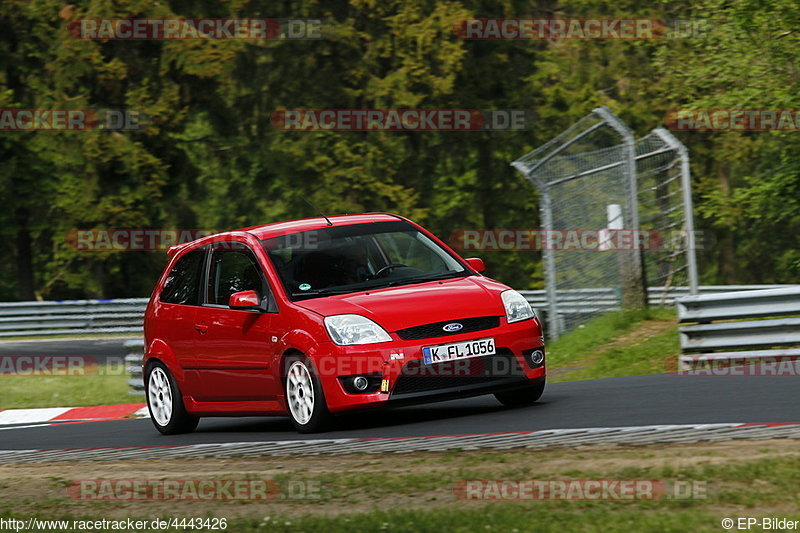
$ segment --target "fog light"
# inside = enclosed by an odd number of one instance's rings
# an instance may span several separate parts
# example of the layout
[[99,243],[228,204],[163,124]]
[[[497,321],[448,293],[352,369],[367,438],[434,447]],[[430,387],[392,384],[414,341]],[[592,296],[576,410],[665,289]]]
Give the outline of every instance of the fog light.
[[544,359],[544,353],[540,350],[534,350],[531,354],[530,358],[532,363],[536,365],[538,365],[542,363]]
[[353,386],[356,390],[361,391],[366,390],[369,384],[368,379],[362,376],[358,376],[353,379]]

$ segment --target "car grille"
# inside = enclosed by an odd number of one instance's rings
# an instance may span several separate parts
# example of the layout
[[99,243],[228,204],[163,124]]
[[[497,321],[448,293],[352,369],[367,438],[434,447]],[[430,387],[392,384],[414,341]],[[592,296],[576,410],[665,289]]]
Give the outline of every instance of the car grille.
[[428,365],[422,359],[407,362],[391,393],[393,397],[408,394],[421,393],[454,388],[513,381],[526,378],[524,373],[512,351],[507,348],[498,348],[497,353],[493,356],[470,358]]
[[[495,316],[485,316],[483,317],[475,317],[457,320],[451,320],[433,323],[402,329],[396,332],[399,337],[403,340],[417,340],[454,335],[473,332],[499,327],[499,317]],[[445,325],[453,323],[460,323],[463,327],[457,331],[449,332],[442,329]]]

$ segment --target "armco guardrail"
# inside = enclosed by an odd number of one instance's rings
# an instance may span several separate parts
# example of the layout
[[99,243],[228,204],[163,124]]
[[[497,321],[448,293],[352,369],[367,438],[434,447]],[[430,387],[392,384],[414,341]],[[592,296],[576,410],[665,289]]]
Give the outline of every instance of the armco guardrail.
[[[0,337],[45,336],[94,333],[98,334],[117,333],[141,333],[144,312],[148,298],[130,298],[128,299],[19,302],[0,303]],[[609,311],[619,309],[619,294],[612,288],[592,288],[590,289],[558,290],[559,310],[566,314],[580,314],[595,310]],[[688,295],[688,289],[684,287],[650,287],[649,294],[651,305],[671,305],[677,297]],[[782,285],[739,285],[735,286],[700,286],[700,293],[705,294],[782,287]],[[537,311],[546,318],[546,294],[544,290],[520,291]]]
[[800,348],[792,348],[800,345],[800,319],[792,316],[800,314],[800,284],[778,288],[720,293],[683,297],[676,300],[682,354],[680,359],[684,368],[705,361],[728,361],[732,359],[761,359],[779,357],[800,357]]
[[[559,303],[567,303],[571,301],[584,301],[593,300],[604,303],[614,302],[618,306],[619,298],[618,292],[611,288],[590,288],[588,289],[568,289],[556,291]],[[650,305],[672,305],[677,298],[689,295],[689,287],[648,287],[648,293]],[[703,295],[710,294],[727,293],[737,291],[745,291],[789,287],[793,285],[770,285],[763,284],[759,285],[705,285],[699,287],[699,294]],[[547,305],[546,290],[523,290],[519,291],[532,305],[536,304],[540,306]]]
[[[564,315],[579,315],[587,313],[594,314],[599,310],[604,311],[612,311],[621,309],[621,297],[618,291],[610,288],[592,288],[590,289],[569,289],[556,291],[559,312]],[[676,299],[689,295],[689,287],[648,287],[648,299],[651,306],[664,306],[673,305]],[[786,287],[788,285],[707,285],[698,287],[699,294],[704,295],[723,293],[735,291],[747,291]],[[545,290],[522,290],[521,293],[543,319],[547,321],[547,296]]]
[[91,333],[105,334],[112,333],[141,333],[144,313],[148,300],[144,298],[125,299],[24,302],[10,302],[0,303],[0,337],[39,336],[65,335]]

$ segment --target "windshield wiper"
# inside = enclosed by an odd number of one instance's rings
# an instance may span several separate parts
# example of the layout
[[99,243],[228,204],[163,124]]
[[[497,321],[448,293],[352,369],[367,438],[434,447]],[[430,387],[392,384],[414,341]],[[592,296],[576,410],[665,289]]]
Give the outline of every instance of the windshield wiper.
[[451,272],[430,276],[425,276],[411,277],[394,280],[385,285],[392,287],[406,284],[427,282],[428,281],[434,281],[443,279],[447,279],[459,277],[465,277],[470,274],[465,271],[463,272]]
[[345,294],[354,292],[358,292],[359,289],[347,288],[324,288],[318,289],[296,292],[292,292],[292,297],[299,297],[311,295],[330,295]]
[[346,294],[361,292],[377,289],[402,285],[460,277],[465,277],[470,275],[467,271],[461,272],[449,272],[436,275],[426,276],[409,277],[395,280],[383,284],[358,287],[328,288],[324,288],[304,291],[292,292],[292,297],[319,296]]

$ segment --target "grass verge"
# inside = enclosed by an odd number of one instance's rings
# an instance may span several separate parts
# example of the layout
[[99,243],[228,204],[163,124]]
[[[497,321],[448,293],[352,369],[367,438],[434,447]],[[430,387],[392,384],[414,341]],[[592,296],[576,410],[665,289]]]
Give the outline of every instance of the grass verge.
[[3,391],[0,395],[0,409],[56,407],[73,407],[103,405],[112,405],[144,401],[144,396],[128,395],[128,375],[106,375],[99,373],[94,375],[80,376],[14,376],[4,375],[0,376],[0,387]]
[[[800,482],[800,442],[791,440],[747,441],[685,445],[654,445],[638,447],[596,446],[528,450],[456,452],[380,456],[354,455],[335,457],[270,457],[192,461],[130,461],[0,466],[0,517],[100,520],[209,517],[226,518],[228,531],[243,532],[432,532],[610,532],[721,531],[722,518],[767,517],[799,519],[797,486]],[[321,496],[310,499],[285,497],[286,491],[274,499],[257,501],[89,501],[69,498],[67,487],[74,479],[149,479],[153,480],[272,479],[282,488],[314,481],[322,489]],[[504,480],[655,480],[669,484],[688,483],[703,489],[680,498],[666,497],[650,501],[576,500],[504,502],[464,501],[453,488],[465,480]]]
[[549,381],[566,381],[628,376],[663,372],[673,370],[670,366],[680,350],[674,310],[670,308],[653,308],[655,309],[611,312],[597,318],[585,325],[566,334],[547,346]]

